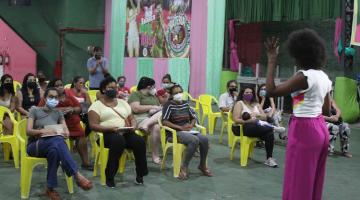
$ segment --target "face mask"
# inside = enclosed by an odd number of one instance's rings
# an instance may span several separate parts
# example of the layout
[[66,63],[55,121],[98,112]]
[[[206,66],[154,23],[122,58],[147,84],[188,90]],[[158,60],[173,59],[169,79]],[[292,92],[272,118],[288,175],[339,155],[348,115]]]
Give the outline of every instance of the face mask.
[[260,89],[259,95],[262,97],[266,97],[266,90],[262,89],[261,91]]
[[27,82],[27,86],[32,89],[35,89],[37,86],[36,82]]
[[253,94],[244,94],[243,97],[243,99],[250,102],[253,98]]
[[162,86],[162,88],[167,89],[169,86],[169,84],[165,83],[163,83]]
[[230,95],[231,94],[232,94],[237,91],[237,88],[229,88]]
[[125,82],[120,82],[118,83],[119,87],[124,87],[125,86]]
[[11,83],[4,83],[3,86],[6,90],[10,91],[13,87],[13,84]]
[[105,95],[109,98],[116,98],[117,92],[115,89],[109,89],[111,90],[106,90]]
[[40,83],[42,83],[46,81],[46,79],[44,78],[40,78],[38,79]]
[[58,105],[59,101],[57,99],[53,98],[47,98],[46,100],[46,104],[50,109],[51,107],[51,109],[56,107]]
[[156,92],[156,89],[154,88],[150,90],[149,94],[155,96]]
[[180,101],[178,102],[182,101],[183,97],[183,93],[179,93],[173,96],[173,100],[178,101]]

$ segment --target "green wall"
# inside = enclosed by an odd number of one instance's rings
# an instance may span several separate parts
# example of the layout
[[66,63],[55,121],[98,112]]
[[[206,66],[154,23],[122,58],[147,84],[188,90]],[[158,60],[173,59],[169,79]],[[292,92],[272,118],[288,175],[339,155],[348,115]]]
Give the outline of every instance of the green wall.
[[221,94],[227,91],[226,86],[226,85],[229,80],[236,80],[237,76],[237,72],[227,71],[223,70],[221,73],[220,91],[220,95]]
[[[59,56],[59,29],[67,27],[86,28],[86,29],[101,28],[104,26],[104,17],[105,7],[104,0],[78,0],[74,1],[68,0],[33,0],[31,6],[8,6],[8,1],[2,0],[0,3],[0,14],[37,52],[37,64],[38,70],[43,70],[49,78],[54,78],[54,72],[55,62]],[[78,75],[88,76],[86,69],[86,61],[89,56],[86,51],[86,47],[89,45],[103,46],[103,33],[68,33],[65,37],[63,68],[63,78],[65,82],[69,82],[73,76]]]

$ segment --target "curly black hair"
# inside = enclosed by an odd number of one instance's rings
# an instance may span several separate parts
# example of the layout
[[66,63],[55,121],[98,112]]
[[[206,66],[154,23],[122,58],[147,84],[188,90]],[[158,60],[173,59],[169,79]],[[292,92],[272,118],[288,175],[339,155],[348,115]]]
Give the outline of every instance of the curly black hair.
[[326,51],[325,42],[318,34],[318,33],[311,29],[305,28],[292,32],[289,36],[287,43],[287,47],[289,52],[292,57],[294,57],[298,66],[304,69],[318,69],[322,68],[325,64],[326,60]]
[[99,89],[100,89],[100,93],[103,94],[104,94],[103,90],[106,90],[106,86],[109,84],[114,82],[115,84],[116,82],[116,80],[111,76],[110,76],[106,78],[101,81]]

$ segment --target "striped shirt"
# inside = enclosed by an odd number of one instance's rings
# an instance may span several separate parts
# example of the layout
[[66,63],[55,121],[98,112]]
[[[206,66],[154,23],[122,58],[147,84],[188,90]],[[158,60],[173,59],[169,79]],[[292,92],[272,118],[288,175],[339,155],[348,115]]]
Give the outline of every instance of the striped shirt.
[[197,117],[194,111],[190,106],[187,101],[184,101],[180,103],[174,103],[176,102],[169,100],[163,107],[162,114],[162,118],[163,122],[165,120],[177,125],[181,126],[190,123],[194,119],[198,120],[197,119]]

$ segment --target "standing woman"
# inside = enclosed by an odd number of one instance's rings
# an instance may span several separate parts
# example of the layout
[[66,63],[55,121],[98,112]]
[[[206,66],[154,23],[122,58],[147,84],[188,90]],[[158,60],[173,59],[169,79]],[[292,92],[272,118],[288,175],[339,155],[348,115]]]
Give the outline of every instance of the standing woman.
[[21,90],[17,91],[17,95],[18,101],[17,110],[24,116],[28,116],[30,108],[33,106],[37,106],[40,100],[40,92],[37,84],[36,81],[35,75],[31,73],[27,73],[24,77]]
[[[7,108],[12,112],[14,112],[16,107],[17,101],[17,99],[15,95],[12,76],[8,75],[9,74],[5,74],[1,77],[0,94],[0,106],[6,107]],[[13,125],[8,114],[6,112],[3,117],[2,126],[3,134],[6,135],[11,135],[13,132]]]
[[79,76],[74,77],[74,78],[70,89],[65,89],[65,91],[66,95],[74,97],[79,103],[81,107],[81,111],[80,116],[82,122],[86,125],[85,128],[85,135],[87,136],[90,134],[91,130],[88,123],[88,114],[87,116],[88,109],[91,104],[91,101],[88,93],[84,86],[85,82],[84,78],[80,76]]
[[289,35],[287,47],[290,54],[295,59],[296,65],[302,69],[288,80],[280,85],[275,86],[274,79],[274,71],[278,54],[279,46],[278,39],[274,38],[266,40],[265,45],[267,50],[268,64],[267,80],[266,85],[268,95],[274,97],[291,94],[293,101],[293,114],[289,122],[288,141],[286,155],[285,172],[283,188],[283,200],[321,200],[325,173],[325,165],[328,152],[329,138],[329,133],[322,114],[329,115],[330,111],[330,100],[331,82],[328,77],[321,69],[326,64],[326,53],[325,44],[322,38],[314,31],[310,29],[303,29],[294,32]]

